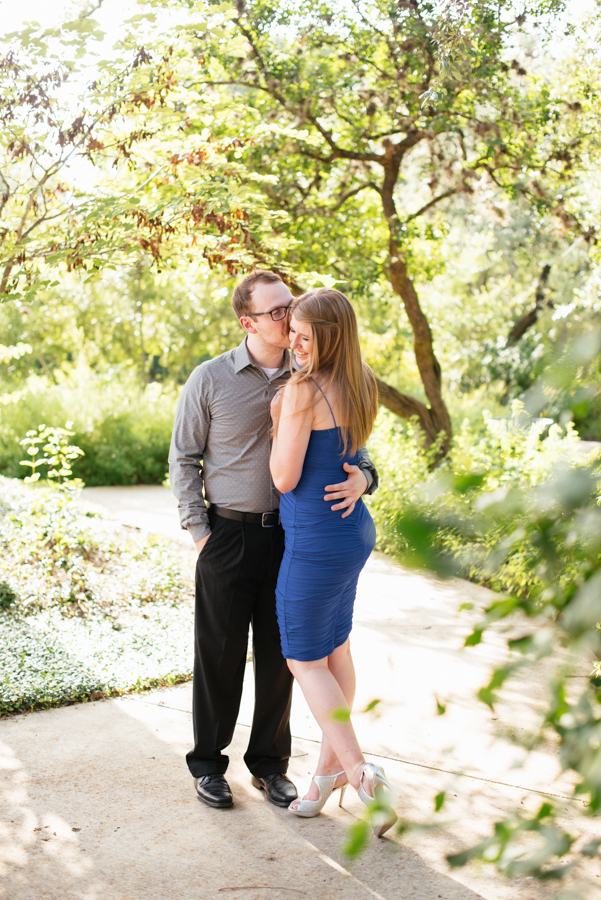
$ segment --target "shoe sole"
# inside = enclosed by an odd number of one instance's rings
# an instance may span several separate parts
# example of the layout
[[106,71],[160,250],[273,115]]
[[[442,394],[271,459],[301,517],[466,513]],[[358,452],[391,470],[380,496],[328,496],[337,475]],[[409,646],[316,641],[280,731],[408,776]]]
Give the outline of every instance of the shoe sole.
[[227,809],[232,808],[234,804],[233,800],[229,802],[225,803],[220,801],[212,801],[207,798],[203,797],[197,793],[196,795],[198,800],[208,806],[212,808],[223,809]]
[[385,821],[377,823],[372,829],[374,836],[378,838],[383,837],[386,832],[395,825],[399,818],[391,808],[389,817]]
[[251,784],[252,783],[255,788],[265,793],[267,798],[272,804],[277,806],[280,808],[288,808],[291,803],[299,797],[294,797],[288,800],[278,801],[271,797],[268,791],[264,787],[264,786],[252,780]]

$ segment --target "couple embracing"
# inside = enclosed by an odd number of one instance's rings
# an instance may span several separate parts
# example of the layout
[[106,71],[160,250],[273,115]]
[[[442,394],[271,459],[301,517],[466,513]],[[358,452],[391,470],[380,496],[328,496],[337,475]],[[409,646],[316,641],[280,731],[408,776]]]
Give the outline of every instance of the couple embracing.
[[[388,783],[381,769],[365,761],[350,721],[333,715],[336,710],[352,707],[356,682],[349,640],[358,577],[375,543],[375,527],[360,496],[377,488],[377,473],[364,448],[377,414],[377,390],[373,373],[361,359],[356,318],[349,300],[338,290],[316,289],[294,298],[277,274],[259,269],[245,277],[234,290],[231,304],[246,334],[239,347],[199,366],[190,376],[178,403],[170,455],[170,482],[179,502],[181,526],[190,532],[197,548],[193,700],[194,748],[186,757],[200,801],[218,809],[233,806],[232,793],[224,776],[230,759],[222,752],[231,742],[241,699],[249,628],[252,623],[255,708],[245,761],[255,787],[264,791],[272,802],[306,818],[317,815],[332,792],[351,784],[368,808],[378,801],[371,825],[379,837],[397,821],[387,793]],[[289,719],[293,679],[297,680],[322,733],[321,755],[308,792],[302,800],[286,774],[291,746]]]

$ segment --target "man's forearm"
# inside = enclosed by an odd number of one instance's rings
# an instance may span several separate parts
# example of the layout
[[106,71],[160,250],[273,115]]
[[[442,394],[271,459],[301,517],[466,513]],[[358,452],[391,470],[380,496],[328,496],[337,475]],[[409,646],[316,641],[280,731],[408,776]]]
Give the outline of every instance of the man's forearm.
[[178,510],[182,529],[187,530],[195,542],[208,536],[211,532],[206,504],[203,495],[202,471],[199,465],[188,462],[184,463],[176,458],[170,458],[169,468],[171,489],[178,501]]

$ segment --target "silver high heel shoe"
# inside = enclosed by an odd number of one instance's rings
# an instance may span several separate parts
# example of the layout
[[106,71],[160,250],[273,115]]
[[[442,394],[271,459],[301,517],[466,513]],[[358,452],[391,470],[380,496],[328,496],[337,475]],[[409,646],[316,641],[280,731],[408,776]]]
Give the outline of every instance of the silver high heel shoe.
[[334,787],[336,779],[340,776],[344,774],[344,770],[334,775],[328,776],[323,776],[315,775],[312,780],[316,783],[319,791],[319,798],[314,801],[303,799],[292,801],[294,803],[298,802],[298,807],[293,809],[292,805],[288,806],[289,811],[298,816],[305,817],[313,817],[319,814],[328,799],[334,790],[340,790],[340,795],[339,806],[342,806],[343,799],[345,791],[348,785],[348,781],[336,788]]
[[[376,837],[380,837],[396,823],[398,817],[391,806],[386,795],[387,790],[397,797],[399,796],[393,789],[381,768],[371,763],[366,763],[361,767],[358,791],[359,798],[370,812],[370,817],[372,832]],[[367,793],[363,786],[364,780],[371,787],[372,797]]]

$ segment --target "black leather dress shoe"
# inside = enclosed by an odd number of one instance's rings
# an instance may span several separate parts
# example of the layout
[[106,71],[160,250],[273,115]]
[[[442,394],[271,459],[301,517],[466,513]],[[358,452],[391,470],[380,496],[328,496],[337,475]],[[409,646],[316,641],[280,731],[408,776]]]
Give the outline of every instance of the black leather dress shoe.
[[269,800],[276,805],[282,807],[288,807],[293,800],[297,799],[298,795],[297,791],[293,783],[288,779],[286,775],[280,773],[276,773],[261,777],[252,776],[252,783],[257,789],[265,791]]
[[222,774],[209,774],[196,779],[196,790],[198,799],[207,805],[214,808],[230,808],[233,804],[233,797],[229,785]]

